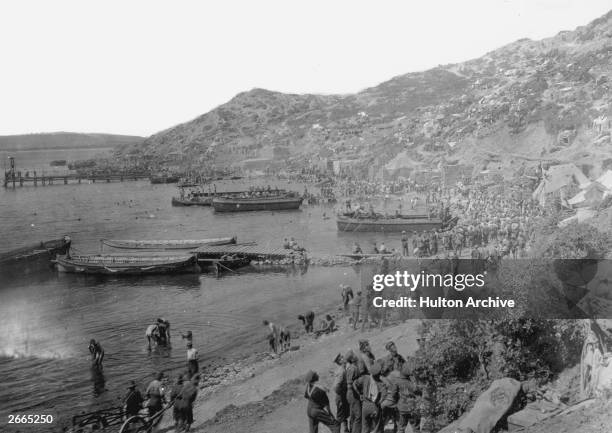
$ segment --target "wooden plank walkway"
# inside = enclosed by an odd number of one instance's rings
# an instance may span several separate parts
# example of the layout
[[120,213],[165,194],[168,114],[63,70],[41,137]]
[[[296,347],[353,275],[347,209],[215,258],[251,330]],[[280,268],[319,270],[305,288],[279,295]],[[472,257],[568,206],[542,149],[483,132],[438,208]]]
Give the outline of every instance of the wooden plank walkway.
[[3,184],[5,188],[18,186],[22,187],[29,184],[36,186],[40,185],[44,186],[49,185],[67,185],[75,182],[79,184],[83,181],[88,182],[104,182],[108,183],[113,182],[136,181],[138,180],[149,179],[150,175],[146,174],[132,174],[128,173],[124,174],[90,175],[68,174],[62,174],[38,176],[19,176],[18,174],[12,175],[9,172],[5,177]]
[[255,259],[261,258],[274,259],[283,259],[293,255],[297,252],[293,250],[280,247],[267,247],[260,245],[241,245],[221,245],[220,246],[204,245],[193,251],[200,257],[208,257],[217,258],[223,255],[231,255],[235,254]]

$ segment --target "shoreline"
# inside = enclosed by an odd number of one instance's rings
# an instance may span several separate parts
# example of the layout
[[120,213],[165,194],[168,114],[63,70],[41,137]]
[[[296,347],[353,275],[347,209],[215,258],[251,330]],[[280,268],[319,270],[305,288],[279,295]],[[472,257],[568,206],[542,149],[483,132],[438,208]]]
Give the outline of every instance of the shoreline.
[[[211,374],[203,375],[205,387],[200,389],[194,408],[194,422],[191,431],[222,432],[245,431],[274,431],[264,424],[270,421],[263,414],[286,409],[287,405],[270,406],[270,399],[289,402],[292,407],[291,411],[302,406],[298,413],[304,412],[303,419],[295,416],[287,421],[306,426],[305,403],[302,398],[302,377],[310,369],[318,371],[323,385],[330,387],[333,379],[332,374],[335,368],[332,360],[338,352],[344,353],[350,348],[356,350],[360,339],[369,339],[375,353],[382,357],[386,352],[383,346],[390,340],[395,341],[401,354],[411,355],[417,349],[416,330],[420,320],[412,319],[403,323],[391,325],[381,330],[377,327],[362,332],[360,329],[354,330],[349,326],[347,318],[343,317],[337,321],[340,327],[336,332],[316,338],[302,334],[294,340],[298,342],[298,349],[288,351],[279,356],[259,353],[238,361],[215,368]],[[160,426],[161,431],[172,431],[173,421],[171,416],[165,416]],[[252,418],[263,421],[262,430],[254,429]],[[285,428],[276,431],[293,431],[297,427]],[[330,392],[330,400],[333,400],[333,392]],[[254,357],[256,362],[247,363]],[[266,409],[261,412],[262,404]],[[296,390],[301,391],[294,396]]]

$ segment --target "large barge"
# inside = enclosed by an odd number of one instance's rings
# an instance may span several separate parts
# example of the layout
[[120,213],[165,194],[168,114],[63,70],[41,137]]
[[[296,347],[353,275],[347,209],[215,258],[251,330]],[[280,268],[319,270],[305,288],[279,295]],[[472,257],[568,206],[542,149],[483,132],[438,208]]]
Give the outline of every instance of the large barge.
[[256,211],[268,211],[291,210],[299,209],[302,203],[303,199],[295,194],[274,195],[269,197],[234,197],[226,196],[214,198],[212,202],[212,206],[216,212],[233,212]]
[[346,232],[379,232],[392,233],[405,231],[408,232],[421,232],[442,229],[444,225],[442,220],[438,218],[430,218],[425,215],[404,215],[397,217],[371,217],[338,215],[337,220],[337,227],[339,231]]

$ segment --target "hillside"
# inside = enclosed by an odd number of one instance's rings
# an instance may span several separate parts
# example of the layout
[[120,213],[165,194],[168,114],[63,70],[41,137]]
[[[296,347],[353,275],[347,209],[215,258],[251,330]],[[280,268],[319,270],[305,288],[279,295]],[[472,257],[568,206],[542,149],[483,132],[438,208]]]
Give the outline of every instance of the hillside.
[[0,136],[0,150],[6,151],[17,150],[28,150],[90,148],[115,148],[120,146],[135,145],[141,144],[145,138],[141,137],[121,135],[58,132],[54,133],[45,133],[16,135]]
[[535,164],[536,159],[570,161],[580,164],[586,173],[596,175],[604,168],[612,166],[610,134],[612,59],[612,11],[587,25],[540,41],[519,40],[473,60],[400,76],[352,95],[294,95],[256,89],[239,94],[228,102],[193,120],[154,134],[142,143],[125,146],[120,152],[164,164],[170,162],[196,167],[206,164],[229,165],[249,158],[270,158],[295,160],[297,165],[316,164],[328,158],[346,160],[374,175],[379,174],[383,166],[401,152],[405,152],[412,164],[433,166],[444,161],[468,161],[479,169],[492,168],[508,173],[516,170],[518,164]]

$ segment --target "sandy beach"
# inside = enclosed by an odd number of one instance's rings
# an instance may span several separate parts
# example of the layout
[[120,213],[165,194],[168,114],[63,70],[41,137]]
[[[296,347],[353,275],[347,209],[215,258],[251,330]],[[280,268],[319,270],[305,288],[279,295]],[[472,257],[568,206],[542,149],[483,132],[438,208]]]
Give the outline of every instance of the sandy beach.
[[[399,352],[404,355],[411,355],[417,349],[416,332],[419,321],[413,320],[381,330],[372,328],[363,332],[348,327],[347,323],[344,319],[339,322],[340,329],[335,333],[317,338],[303,335],[292,343],[300,349],[284,353],[280,358],[266,358],[254,363],[238,373],[229,376],[226,382],[234,382],[214,386],[214,391],[201,390],[194,407],[194,422],[191,431],[198,432],[248,432],[252,433],[302,431],[307,430],[306,401],[303,397],[304,384],[301,379],[308,370],[316,370],[320,376],[320,383],[329,389],[333,381],[334,364],[332,360],[339,351],[343,353],[350,348],[357,350],[359,339],[368,339],[376,356],[381,357],[386,354],[384,347],[385,343],[391,340],[395,341]],[[173,432],[171,416],[165,416],[159,431]],[[332,403],[334,398],[332,390],[329,394]]]

